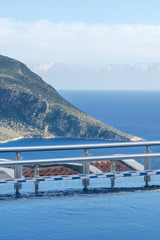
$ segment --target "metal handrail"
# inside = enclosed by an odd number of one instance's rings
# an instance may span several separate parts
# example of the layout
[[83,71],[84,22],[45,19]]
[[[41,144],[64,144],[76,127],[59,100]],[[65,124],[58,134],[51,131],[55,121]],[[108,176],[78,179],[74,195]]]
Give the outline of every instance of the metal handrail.
[[[5,167],[10,166],[14,166],[14,178],[22,178],[22,166],[31,165],[35,167],[35,178],[39,178],[39,168],[43,163],[44,165],[57,164],[71,163],[82,162],[83,164],[83,173],[88,174],[90,170],[89,166],[90,162],[95,161],[105,161],[109,160],[112,161],[111,170],[113,172],[115,172],[115,160],[122,160],[127,159],[127,160],[144,158],[144,170],[151,170],[151,158],[156,158],[160,157],[160,153],[151,153],[149,146],[160,146],[160,141],[149,141],[147,142],[132,142],[110,143],[87,144],[71,145],[64,145],[44,146],[22,147],[4,147],[0,148],[0,153],[9,152],[15,152],[16,156],[14,161],[7,159],[0,162],[0,166],[4,166]],[[45,151],[68,150],[78,150],[82,149],[85,151],[82,157],[62,158],[42,159],[26,160],[22,160],[20,153],[22,152]],[[133,147],[139,147],[144,145],[146,148],[145,153],[141,154],[121,154],[101,156],[89,156],[88,150],[91,149],[112,148]],[[82,180],[85,190],[89,185],[89,179],[84,179]],[[15,183],[16,194],[17,192],[18,194],[21,187],[21,183]],[[150,176],[145,176],[144,179],[147,187],[150,180]],[[111,177],[111,188],[113,188],[115,179]],[[38,192],[38,186],[35,182],[35,192]]]
[[27,165],[38,165],[43,164],[62,163],[66,163],[71,162],[69,163],[78,162],[82,162],[101,161],[105,161],[110,160],[110,161],[126,159],[131,160],[129,159],[151,158],[155,158],[160,157],[160,153],[146,153],[142,154],[129,154],[123,155],[125,154],[116,155],[98,156],[79,157],[67,158],[62,158],[48,159],[30,160],[18,160],[12,161],[0,162],[0,166],[8,166]]
[[131,147],[150,146],[156,146],[160,145],[160,141],[149,141],[145,142],[132,142],[114,143],[107,143],[89,144],[65,145],[43,146],[25,147],[4,147],[0,148],[0,152],[24,152],[41,151],[46,151],[65,150],[70,150],[87,149],[91,149],[110,148],[116,148],[127,147]]

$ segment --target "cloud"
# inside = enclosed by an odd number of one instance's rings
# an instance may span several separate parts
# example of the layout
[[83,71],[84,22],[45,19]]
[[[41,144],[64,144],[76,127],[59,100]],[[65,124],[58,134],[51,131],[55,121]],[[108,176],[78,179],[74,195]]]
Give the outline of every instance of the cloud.
[[53,62],[49,63],[40,63],[39,65],[35,66],[33,70],[37,72],[47,72],[54,67],[55,63]]
[[112,71],[112,66],[108,65],[107,68],[108,73],[109,72]]
[[146,71],[148,70],[148,64],[141,64],[140,67],[141,70],[145,72]]
[[[6,55],[17,58],[28,64],[29,63],[38,64],[42,62],[50,62],[55,61],[62,62],[66,64],[70,64],[93,65],[97,66],[103,64],[112,64],[116,63],[120,64],[124,63],[159,62],[160,48],[160,25],[144,25],[140,24],[134,25],[119,25],[97,24],[73,23],[55,23],[47,20],[43,20],[31,22],[17,22],[10,19],[0,19],[0,53]],[[47,65],[43,64],[40,68],[47,69]]]

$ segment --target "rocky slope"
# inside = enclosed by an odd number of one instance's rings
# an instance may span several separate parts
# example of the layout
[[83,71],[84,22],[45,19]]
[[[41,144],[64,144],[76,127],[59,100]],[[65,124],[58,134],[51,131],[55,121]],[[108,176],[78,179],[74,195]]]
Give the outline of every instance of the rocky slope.
[[28,137],[58,137],[75,138],[98,139],[102,139],[116,141],[136,141],[141,139],[127,134],[126,134],[111,127],[106,125],[85,113],[76,108],[62,97],[58,93],[54,88],[46,83],[37,75],[31,71],[22,63],[16,60],[0,55],[0,141],[6,141],[17,138]]

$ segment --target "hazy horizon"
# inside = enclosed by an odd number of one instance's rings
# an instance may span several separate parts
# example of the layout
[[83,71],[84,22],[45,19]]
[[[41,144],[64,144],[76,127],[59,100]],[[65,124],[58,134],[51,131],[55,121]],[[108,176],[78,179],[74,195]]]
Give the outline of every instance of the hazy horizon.
[[70,0],[67,1],[63,0],[30,1],[32,0],[24,1],[16,0],[12,2],[7,0],[1,3],[0,16],[0,54],[16,59],[23,62],[46,81],[57,89],[86,89],[127,90],[160,90],[160,23],[159,13],[160,3],[158,0],[143,0],[139,1],[117,0],[92,0],[77,2]]

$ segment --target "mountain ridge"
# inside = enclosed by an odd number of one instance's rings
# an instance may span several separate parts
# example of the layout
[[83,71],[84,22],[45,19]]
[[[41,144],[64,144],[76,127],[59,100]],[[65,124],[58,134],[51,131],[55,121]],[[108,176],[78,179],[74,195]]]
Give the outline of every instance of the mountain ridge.
[[99,139],[113,141],[136,141],[141,140],[140,138],[124,133],[105,124],[85,113],[74,106],[66,100],[50,85],[44,82],[43,79],[33,72],[25,65],[19,61],[11,58],[0,55],[0,141],[5,141],[17,138],[30,137],[61,137],[74,138]]

